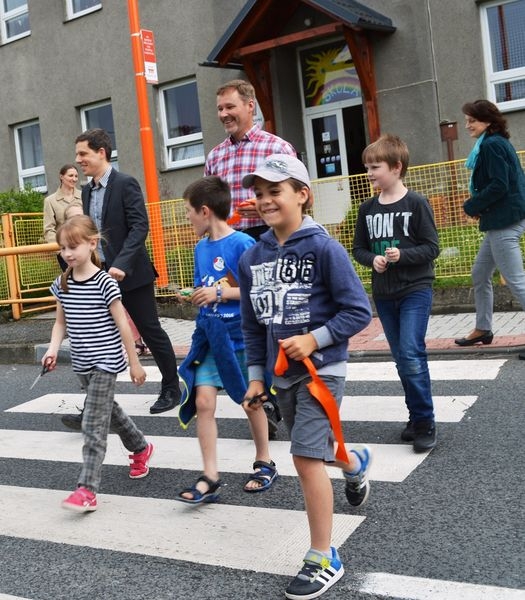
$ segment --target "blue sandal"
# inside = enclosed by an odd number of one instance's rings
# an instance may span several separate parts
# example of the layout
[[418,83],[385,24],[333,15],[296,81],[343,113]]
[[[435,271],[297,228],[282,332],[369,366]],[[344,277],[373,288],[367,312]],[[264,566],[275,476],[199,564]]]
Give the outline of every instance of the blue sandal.
[[[217,502],[219,498],[219,489],[221,485],[220,479],[213,481],[204,475],[197,479],[196,483],[191,487],[185,488],[179,493],[175,499],[182,502],[191,504],[210,503]],[[208,485],[208,489],[206,492],[202,492],[196,487],[199,482],[204,482]],[[181,495],[185,493],[192,494],[192,498],[187,498]]]
[[[270,488],[273,484],[278,475],[275,463],[272,461],[268,463],[264,461],[255,461],[253,464],[254,473],[249,475],[244,488],[244,491],[248,493],[256,493],[264,491]],[[259,487],[250,488],[246,488],[246,484],[255,481],[259,483]]]

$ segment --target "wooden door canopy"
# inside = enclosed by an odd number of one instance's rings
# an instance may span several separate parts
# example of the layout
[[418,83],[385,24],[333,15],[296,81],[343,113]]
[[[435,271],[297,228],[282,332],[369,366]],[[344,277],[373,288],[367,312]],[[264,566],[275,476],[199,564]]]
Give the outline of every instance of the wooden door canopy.
[[[340,34],[344,39],[353,59],[360,81],[366,113],[370,141],[376,140],[380,133],[377,105],[377,96],[373,55],[373,35],[394,33],[395,28],[390,19],[354,0],[266,0],[248,0],[202,65],[243,70],[254,87],[265,121],[266,130],[275,133],[275,113],[273,104],[270,59],[273,50],[288,45],[295,45]],[[299,11],[312,16],[303,20],[293,19]],[[318,26],[307,26],[318,22]]]

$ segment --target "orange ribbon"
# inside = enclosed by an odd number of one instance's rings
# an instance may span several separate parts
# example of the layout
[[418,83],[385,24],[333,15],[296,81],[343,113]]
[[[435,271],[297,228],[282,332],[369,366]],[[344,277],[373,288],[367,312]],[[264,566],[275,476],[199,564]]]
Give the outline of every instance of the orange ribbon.
[[[309,356],[302,361],[313,380],[306,385],[313,397],[317,399],[322,406],[329,419],[337,444],[336,457],[339,461],[349,464],[349,458],[346,450],[338,406],[336,401],[329,389],[319,375]],[[282,347],[280,345],[274,371],[277,376],[282,376],[288,368],[288,359]]]
[[[236,209],[227,220],[227,224],[231,226],[237,225],[241,221],[242,217],[240,213]],[[250,199],[240,203],[237,208],[255,208],[255,199]]]
[[230,217],[226,221],[228,225],[232,226],[238,224],[241,220],[241,215],[236,211],[234,211]]

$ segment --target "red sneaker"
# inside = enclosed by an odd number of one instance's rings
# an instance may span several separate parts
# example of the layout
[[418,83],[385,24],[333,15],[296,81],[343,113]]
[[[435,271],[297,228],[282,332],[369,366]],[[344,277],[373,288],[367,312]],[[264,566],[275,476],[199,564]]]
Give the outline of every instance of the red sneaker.
[[96,511],[97,507],[96,495],[85,487],[78,487],[70,496],[61,503],[62,508],[80,513]]
[[133,479],[140,478],[147,476],[149,472],[149,468],[148,463],[153,453],[154,448],[152,443],[148,443],[146,447],[142,452],[129,455],[129,459],[131,460],[129,477]]

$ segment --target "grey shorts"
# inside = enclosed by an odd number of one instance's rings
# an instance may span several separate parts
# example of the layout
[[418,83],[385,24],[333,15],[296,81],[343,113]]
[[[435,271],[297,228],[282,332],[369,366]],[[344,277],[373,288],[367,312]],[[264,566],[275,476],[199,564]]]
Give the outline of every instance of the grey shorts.
[[[291,443],[290,451],[292,455],[318,459],[328,462],[334,461],[334,439],[329,420],[323,408],[317,399],[312,396],[306,384],[312,380],[308,376],[288,389],[276,388],[277,400],[282,416],[290,435]],[[339,408],[344,393],[345,377],[322,376],[323,380],[332,393]]]

